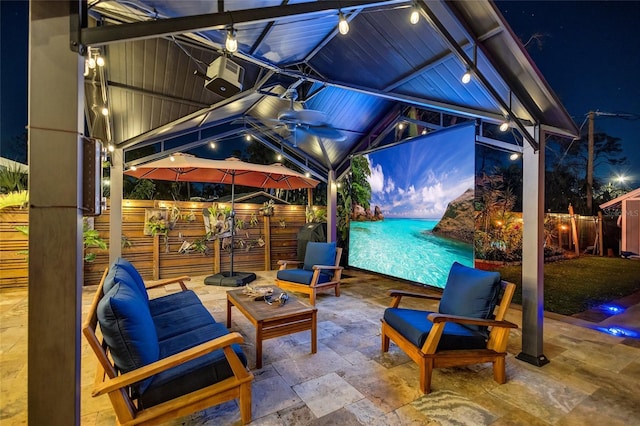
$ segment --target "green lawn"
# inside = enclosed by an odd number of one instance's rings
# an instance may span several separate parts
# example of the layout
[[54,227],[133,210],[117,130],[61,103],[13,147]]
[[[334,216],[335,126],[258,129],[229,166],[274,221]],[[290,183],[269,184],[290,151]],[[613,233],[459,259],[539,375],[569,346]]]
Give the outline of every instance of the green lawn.
[[[640,261],[620,258],[613,258],[583,255],[578,258],[548,263],[544,264],[544,310],[564,315],[571,315],[582,312],[606,302],[610,302],[640,291]],[[503,279],[514,283],[518,286],[513,299],[514,303],[521,304],[521,266],[506,266],[499,269]]]

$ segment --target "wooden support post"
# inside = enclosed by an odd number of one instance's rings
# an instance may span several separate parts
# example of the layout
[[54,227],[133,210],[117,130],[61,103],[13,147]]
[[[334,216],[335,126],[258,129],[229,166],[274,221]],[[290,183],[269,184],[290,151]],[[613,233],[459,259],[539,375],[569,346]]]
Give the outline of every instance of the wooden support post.
[[213,256],[214,262],[214,274],[216,274],[220,273],[221,269],[221,245],[222,243],[220,239],[216,239],[214,243],[214,252]]
[[265,245],[264,248],[264,267],[266,271],[271,270],[271,233],[270,231],[271,227],[270,220],[270,216],[263,216],[263,229]]
[[598,211],[598,225],[597,230],[599,238],[598,242],[599,244],[599,252],[600,256],[604,256],[603,233],[603,216],[602,211]]
[[571,204],[569,206],[569,211],[571,223],[572,235],[576,255],[579,256],[580,254],[579,244],[577,230],[576,221],[573,208]]
[[157,280],[160,279],[159,270],[160,272],[160,259],[159,248],[160,242],[159,236],[157,233],[153,235],[153,257],[152,264],[153,262],[152,268],[153,280]]

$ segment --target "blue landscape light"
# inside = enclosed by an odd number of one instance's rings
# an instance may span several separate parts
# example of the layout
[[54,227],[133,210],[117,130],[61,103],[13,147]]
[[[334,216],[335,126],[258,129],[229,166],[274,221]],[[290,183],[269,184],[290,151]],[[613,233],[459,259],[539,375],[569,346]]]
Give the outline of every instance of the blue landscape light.
[[625,308],[622,307],[618,305],[606,304],[608,305],[601,305],[600,308],[602,310],[610,313],[617,314],[621,313],[625,311]]
[[636,338],[640,337],[640,333],[636,331],[617,326],[612,326],[608,327],[597,327],[598,330],[605,333],[615,336],[624,337],[631,337]]

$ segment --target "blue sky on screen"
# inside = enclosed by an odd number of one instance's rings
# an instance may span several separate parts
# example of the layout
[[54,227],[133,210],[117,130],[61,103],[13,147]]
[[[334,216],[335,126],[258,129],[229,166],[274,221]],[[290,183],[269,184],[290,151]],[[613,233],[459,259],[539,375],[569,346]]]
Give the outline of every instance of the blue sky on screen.
[[413,218],[440,219],[444,213],[449,202],[463,194],[467,189],[474,188],[475,159],[474,142],[474,126],[467,126],[462,128],[425,136],[413,141],[366,154],[371,172],[369,180],[372,190],[371,209],[379,205],[384,216],[390,218]]

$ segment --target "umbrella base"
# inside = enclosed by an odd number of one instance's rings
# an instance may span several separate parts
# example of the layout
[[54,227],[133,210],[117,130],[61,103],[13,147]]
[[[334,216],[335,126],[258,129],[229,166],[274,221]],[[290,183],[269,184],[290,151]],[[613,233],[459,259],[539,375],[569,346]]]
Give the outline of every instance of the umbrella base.
[[243,286],[256,279],[256,274],[249,272],[234,272],[232,276],[230,272],[226,271],[227,272],[222,272],[209,276],[204,279],[204,283],[207,285],[211,285],[232,287],[236,287]]

